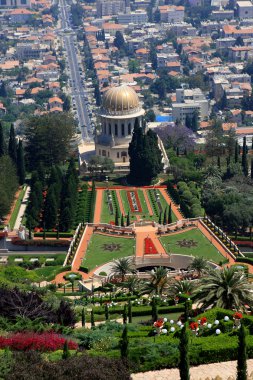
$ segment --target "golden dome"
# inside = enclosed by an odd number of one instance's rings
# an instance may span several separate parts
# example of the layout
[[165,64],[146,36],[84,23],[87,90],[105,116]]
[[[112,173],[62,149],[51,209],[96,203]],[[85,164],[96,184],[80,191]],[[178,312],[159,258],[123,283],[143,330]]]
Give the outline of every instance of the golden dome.
[[103,98],[103,102],[102,107],[106,113],[113,115],[122,115],[134,112],[140,109],[140,105],[138,96],[134,89],[126,85],[120,85],[122,86],[113,87],[109,89],[104,93]]

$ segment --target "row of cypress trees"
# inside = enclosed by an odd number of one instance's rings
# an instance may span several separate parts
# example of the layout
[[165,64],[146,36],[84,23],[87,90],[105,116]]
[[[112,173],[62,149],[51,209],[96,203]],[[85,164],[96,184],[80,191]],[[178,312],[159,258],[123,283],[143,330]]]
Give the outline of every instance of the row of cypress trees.
[[41,224],[44,229],[51,229],[56,227],[61,231],[66,232],[74,227],[77,206],[78,194],[77,190],[78,184],[78,177],[75,166],[74,160],[71,160],[66,173],[64,174],[61,169],[57,166],[52,167],[49,177],[46,181],[46,177],[42,167],[39,167],[37,172],[33,172],[31,180],[31,190],[28,204],[26,212],[27,218],[27,224],[30,229]]
[[7,155],[12,159],[14,165],[15,165],[20,186],[21,185],[23,185],[25,181],[26,171],[25,173],[25,168],[24,153],[22,141],[20,138],[17,144],[15,133],[14,126],[15,125],[11,124],[9,136],[8,144],[6,144],[3,127],[0,121],[0,157]]

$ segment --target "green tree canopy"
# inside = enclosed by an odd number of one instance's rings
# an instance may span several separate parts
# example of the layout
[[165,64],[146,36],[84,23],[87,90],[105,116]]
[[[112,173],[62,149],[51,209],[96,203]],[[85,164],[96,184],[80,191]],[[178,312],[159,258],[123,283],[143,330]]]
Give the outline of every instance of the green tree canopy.
[[26,121],[25,127],[26,149],[26,159],[31,169],[36,168],[39,162],[45,167],[50,167],[55,164],[59,164],[65,161],[70,153],[71,145],[71,140],[75,132],[75,123],[73,117],[67,113],[63,113],[59,114],[48,114],[41,116],[33,116]]

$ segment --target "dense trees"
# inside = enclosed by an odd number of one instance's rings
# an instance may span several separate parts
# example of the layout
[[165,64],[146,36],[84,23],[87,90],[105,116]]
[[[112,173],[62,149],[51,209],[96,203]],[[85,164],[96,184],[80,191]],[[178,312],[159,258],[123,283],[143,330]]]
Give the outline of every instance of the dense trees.
[[75,126],[74,119],[69,114],[64,113],[60,114],[48,114],[38,117],[36,116],[32,117],[26,121],[25,130],[25,136],[27,144],[26,147],[26,158],[29,165],[30,169],[35,169],[40,162],[46,167],[50,167],[53,165],[61,163],[68,157],[71,146],[71,140],[75,131]]
[[138,119],[136,119],[132,140],[129,145],[130,169],[129,179],[131,183],[150,183],[152,179],[156,177],[163,169],[162,159],[162,155],[160,150],[158,146],[158,139],[156,134],[151,130],[150,130],[145,134],[143,129],[139,125]]
[[114,42],[114,46],[118,48],[118,50],[123,51],[125,51],[126,48],[125,43],[124,37],[122,33],[123,32],[117,31],[116,32]]
[[9,156],[2,156],[0,159],[0,174],[1,172],[0,179],[0,219],[4,217],[8,213],[16,191],[18,186],[18,183],[16,173],[16,169],[14,164]]
[[19,180],[19,184],[22,185],[24,184],[25,180],[25,169],[24,154],[22,140],[20,139],[18,144],[17,151],[17,173]]

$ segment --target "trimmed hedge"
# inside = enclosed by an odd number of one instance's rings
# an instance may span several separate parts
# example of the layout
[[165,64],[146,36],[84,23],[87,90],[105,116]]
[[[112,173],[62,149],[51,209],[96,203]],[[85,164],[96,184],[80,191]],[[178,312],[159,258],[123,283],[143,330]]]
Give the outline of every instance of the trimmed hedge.
[[[59,238],[71,238],[73,237],[73,233],[71,232],[59,232]],[[57,232],[49,231],[48,230],[45,234],[45,237],[56,238],[57,236]],[[36,232],[35,234],[34,232],[34,237],[44,237],[43,232]]]
[[[147,316],[152,314],[152,307],[150,306],[132,306],[132,315],[135,316]],[[173,306],[166,306],[158,307],[158,312],[159,314],[183,312],[184,310],[184,305],[180,304]],[[124,307],[120,306],[113,306],[115,307],[109,309],[110,313],[119,314],[123,314]],[[93,310],[95,314],[104,314],[104,308],[100,307],[94,307]],[[116,300],[119,301],[119,299]]]
[[236,261],[237,262],[246,263],[252,265],[253,265],[253,256],[252,258],[248,257],[243,257],[237,256]]

